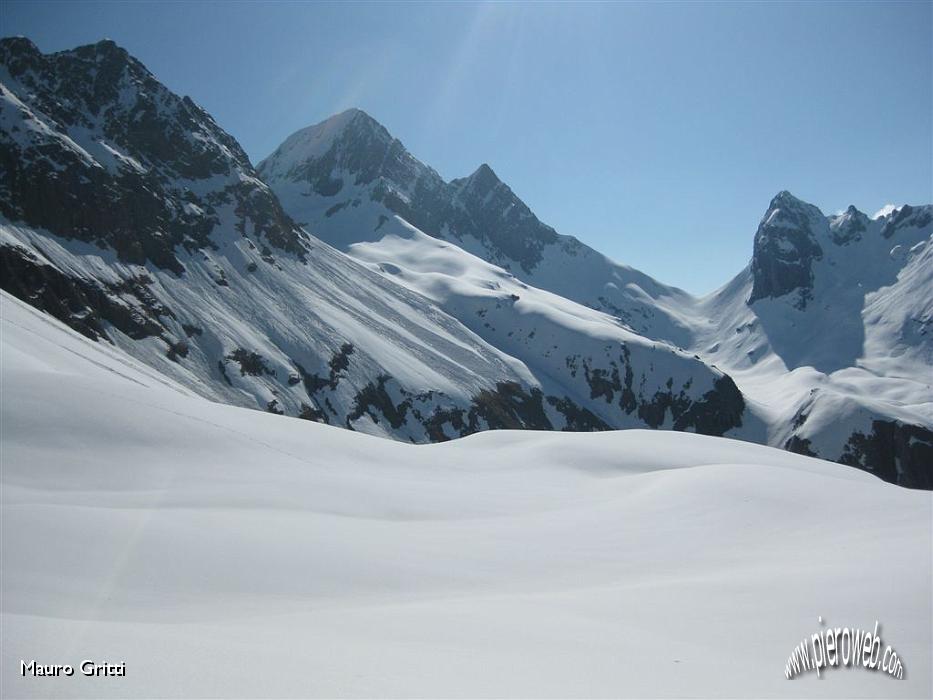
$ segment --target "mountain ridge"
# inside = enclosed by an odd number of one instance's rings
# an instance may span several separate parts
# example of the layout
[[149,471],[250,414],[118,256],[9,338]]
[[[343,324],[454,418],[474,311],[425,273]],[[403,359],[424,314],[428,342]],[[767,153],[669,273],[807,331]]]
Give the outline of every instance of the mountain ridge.
[[[699,299],[618,263],[540,221],[485,162],[467,177],[445,181],[367,114],[353,109],[295,133],[254,169],[235,140],[190,99],[177,97],[111,41],[46,56],[29,44],[7,39],[0,50],[0,160],[11,165],[0,176],[0,257],[4,289],[95,339],[107,341],[204,397],[409,441],[440,441],[496,427],[574,430],[649,427],[726,435],[843,461],[904,485],[933,488],[930,386],[915,374],[929,366],[930,207],[901,207],[871,221],[858,214],[828,218],[786,192],[779,193],[759,225],[757,259],[719,291]],[[885,264],[852,266],[844,255],[884,250],[892,251]],[[867,355],[840,357],[831,347],[860,333]],[[819,342],[829,312],[843,319],[832,342]],[[853,294],[839,270],[852,267],[865,293]]]
[[[483,236],[455,231],[457,221],[444,208],[460,208],[483,228],[494,228],[520,204],[490,196],[490,191],[511,191],[488,166],[447,184],[468,188],[474,180],[485,181],[480,196],[461,200],[458,192],[449,193],[448,203],[435,207],[436,216],[410,216],[411,207],[382,196],[385,191],[415,191],[404,182],[394,182],[392,167],[355,181],[352,171],[341,174],[348,186],[326,195],[306,191],[300,179],[287,176],[269,159],[256,166],[289,211],[340,249],[443,303],[433,273],[468,266],[448,259],[433,270],[417,258],[433,245],[425,238],[411,244],[411,233],[387,223],[394,217],[511,273],[519,280],[613,316],[637,334],[684,349],[732,375],[768,425],[766,442],[864,465],[877,460],[849,442],[892,442],[881,434],[917,428],[923,454],[901,456],[885,468],[889,478],[906,464],[922,465],[930,459],[933,419],[929,407],[929,343],[926,331],[933,316],[933,302],[924,288],[930,272],[921,251],[930,235],[930,206],[900,205],[869,218],[852,205],[839,215],[826,216],[817,208],[782,189],[770,202],[755,233],[750,264],[719,289],[698,298],[613,262],[571,237],[560,235],[540,243],[534,265],[521,265],[520,255],[504,263],[508,248],[488,245]],[[879,305],[888,309],[888,320],[900,313],[884,300],[886,294],[896,295],[899,274],[910,276],[918,302],[896,330],[875,312],[866,326],[861,313]],[[416,157],[398,151],[401,142],[382,129],[395,157],[420,164]],[[885,349],[899,347],[897,360],[882,361]],[[840,415],[838,421],[814,416],[835,411]],[[816,369],[803,380],[799,371],[810,364]],[[891,454],[895,449],[890,445],[870,449]],[[870,391],[852,390],[855,385],[873,386]],[[885,379],[884,387],[877,386],[876,375]],[[869,262],[882,255],[888,263]],[[435,178],[426,165],[424,177]],[[835,435],[844,424],[846,436]]]
[[[256,173],[234,140],[189,101],[174,95],[108,43],[45,56],[14,42],[3,45],[0,157],[14,166],[0,175],[0,261],[5,289],[93,338],[108,341],[207,398],[416,442],[444,440],[489,428],[587,429],[668,424],[721,433],[741,424],[744,404],[732,381],[688,355],[630,333],[609,318],[565,303],[559,311],[536,291],[502,280],[524,296],[493,287],[477,313],[505,313],[509,319],[533,310],[525,337],[514,344],[533,348],[527,363],[491,343],[490,323],[465,322],[431,299],[345,256],[300,227]],[[353,111],[341,117],[349,125],[360,121],[348,138],[363,153],[349,153],[352,168],[373,167],[372,143],[387,136]],[[70,220],[44,218],[48,211],[73,217],[73,196],[84,181],[96,198],[94,208],[118,217],[75,229]],[[62,75],[81,99],[74,109],[57,106]],[[624,393],[620,378],[593,401],[593,389],[603,376],[628,371]],[[63,185],[44,191],[41,204],[22,193],[49,179]],[[140,114],[158,127],[147,130],[126,128]],[[553,356],[534,337],[548,324]],[[102,75],[95,66],[111,59],[119,64]],[[164,257],[145,254],[151,243]],[[315,173],[305,168],[294,173],[313,178]],[[178,220],[181,233],[165,229]],[[323,190],[340,175],[329,174]],[[142,199],[148,207],[125,206]],[[270,230],[284,246],[275,248]],[[197,228],[196,239],[183,225]]]

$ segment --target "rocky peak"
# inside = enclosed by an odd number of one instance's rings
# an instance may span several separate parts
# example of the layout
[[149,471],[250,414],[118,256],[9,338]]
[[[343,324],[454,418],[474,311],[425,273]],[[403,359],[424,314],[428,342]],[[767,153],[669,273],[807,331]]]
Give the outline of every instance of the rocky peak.
[[760,224],[759,229],[763,226],[772,229],[782,228],[811,230],[814,222],[823,220],[823,216],[818,208],[797,198],[788,191],[784,190],[780,192],[772,199],[766,212]]
[[450,184],[459,189],[464,189],[469,188],[475,191],[485,194],[503,184],[502,182],[488,164],[482,163],[469,177],[456,179]]
[[918,206],[904,205],[887,214],[881,233],[883,237],[887,239],[892,237],[899,229],[912,228],[921,229],[933,222],[933,205]]
[[823,251],[816,238],[816,229],[826,223],[822,213],[814,206],[800,200],[785,190],[774,197],[760,223],[755,236],[752,263],[753,287],[748,304],[761,299],[782,297],[791,294],[795,296],[793,303],[796,308],[803,309],[812,295],[813,276],[812,262],[822,258]]
[[838,245],[844,245],[861,240],[863,234],[871,223],[867,215],[860,211],[853,205],[849,205],[845,212],[832,218],[829,225],[832,241]]
[[42,56],[41,53],[34,43],[28,38],[21,36],[13,36],[0,38],[0,61],[5,65],[14,69],[21,70],[30,62]]
[[[125,50],[108,40],[58,53],[42,54],[28,40],[8,39],[0,43],[0,76],[4,76],[0,141],[0,212],[9,219],[41,227],[66,238],[76,238],[114,249],[122,261],[140,264],[151,262],[180,274],[184,270],[174,251],[178,245],[190,251],[213,246],[212,233],[223,219],[236,222],[233,226],[242,233],[248,231],[271,246],[303,257],[305,250],[304,235],[282,210],[276,199],[259,180],[239,144],[190,99],[176,96]],[[195,184],[212,179],[208,192]]]
[[360,109],[350,109],[294,133],[271,155],[260,163],[257,169],[267,182],[308,182],[316,194],[329,197],[337,195],[348,182],[363,187],[381,179],[391,189],[409,190],[422,178],[441,180],[436,173],[416,159],[378,122]]

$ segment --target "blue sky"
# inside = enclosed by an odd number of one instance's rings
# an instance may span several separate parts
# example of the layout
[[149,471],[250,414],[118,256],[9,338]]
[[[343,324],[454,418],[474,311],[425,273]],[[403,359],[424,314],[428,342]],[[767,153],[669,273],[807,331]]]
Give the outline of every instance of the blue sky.
[[58,50],[108,37],[123,45],[174,91],[192,96],[241,142],[256,163],[293,131],[354,105],[376,117],[416,155],[449,179],[468,174],[484,161],[546,222],[619,260],[695,293],[707,292],[725,283],[747,263],[757,223],[773,194],[784,188],[830,213],[853,204],[870,214],[888,202],[933,202],[933,3],[843,3],[600,4],[234,3],[24,3],[0,2],[0,33],[30,36],[44,52]]

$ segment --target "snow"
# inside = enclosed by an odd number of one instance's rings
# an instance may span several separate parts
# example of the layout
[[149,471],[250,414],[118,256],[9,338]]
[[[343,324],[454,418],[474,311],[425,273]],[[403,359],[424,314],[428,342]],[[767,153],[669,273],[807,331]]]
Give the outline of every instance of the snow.
[[897,212],[901,207],[897,205],[891,204],[887,204],[880,209],[871,216],[871,220],[875,220],[887,217]]
[[357,109],[349,109],[331,117],[323,122],[298,131],[291,135],[268,160],[270,165],[284,172],[290,172],[296,167],[312,159],[322,156],[329,150],[335,139],[339,138],[350,123],[362,113]]
[[[931,688],[931,571],[933,495],[889,485],[857,470],[752,444],[680,433],[629,431],[588,434],[494,431],[439,445],[409,445],[207,401],[116,348],[87,340],[4,293],[0,313],[2,348],[2,690],[3,697],[360,696],[500,697],[505,696],[815,696],[854,697],[929,696]],[[818,615],[831,624],[881,625],[883,636],[905,661],[906,681],[863,670],[836,670],[788,683],[783,676],[784,660],[801,638],[818,628]],[[34,657],[41,663],[126,662],[127,678],[24,678],[11,670]]]
[[[633,427],[626,416],[609,413],[599,402],[588,401],[589,386],[577,387],[559,362],[573,353],[599,357],[593,338],[644,348],[671,347],[733,377],[749,406],[741,426],[728,435],[783,447],[793,434],[808,438],[823,456],[840,457],[852,430],[869,430],[872,419],[897,420],[914,425],[933,426],[931,373],[933,350],[928,329],[933,320],[933,258],[923,252],[931,229],[902,228],[889,240],[881,232],[897,208],[885,209],[871,221],[853,207],[832,218],[783,190],[761,220],[779,228],[795,229],[803,216],[824,252],[814,265],[813,299],[805,311],[794,307],[789,297],[760,300],[749,306],[752,278],[748,267],[721,289],[700,299],[611,260],[566,235],[543,247],[540,260],[530,271],[500,259],[482,241],[469,236],[454,240],[445,229],[422,232],[372,198],[372,185],[357,185],[353,173],[336,170],[331,176],[346,184],[333,198],[316,195],[296,172],[324,152],[346,120],[345,113],[290,137],[260,168],[287,211],[321,238],[380,274],[429,298],[494,347],[524,363],[545,390],[557,388],[551,378],[559,378],[578,400],[613,426]],[[848,227],[862,227],[840,245],[834,239]],[[427,182],[432,171],[412,157],[407,156]],[[804,427],[791,427],[802,411],[811,416]],[[656,353],[643,355],[640,366],[656,362]],[[666,362],[658,374],[679,371]],[[481,169],[461,182],[469,187]],[[793,248],[789,241],[776,241],[787,252]]]
[[[223,324],[207,327],[203,335],[190,343],[190,353],[183,365],[167,359],[164,344],[155,337],[137,342],[113,330],[114,341],[126,352],[208,398],[263,409],[276,389],[280,406],[295,414],[300,402],[309,400],[301,384],[286,388],[262,377],[232,375],[235,386],[209,379],[216,374],[217,361],[239,347],[259,353],[280,378],[295,372],[296,360],[313,373],[344,343],[354,344],[352,380],[341,382],[331,400],[339,406],[352,404],[354,392],[381,374],[389,374],[405,386],[419,391],[436,390],[468,402],[473,395],[499,381],[535,382],[525,365],[490,345],[420,295],[391,282],[319,241],[309,238],[311,266],[282,256],[273,268],[234,230],[232,212],[219,209],[222,220],[215,238],[221,249],[181,255],[188,271],[183,279],[163,270],[120,263],[113,254],[86,243],[66,241],[46,232],[8,223],[0,217],[0,243],[18,246],[76,276],[112,281],[145,273],[154,280],[151,290],[170,308],[184,311],[179,317],[168,321],[178,338],[186,338],[182,323],[205,327],[212,319],[223,319]],[[423,426],[412,426],[412,437],[423,441]],[[368,429],[383,434],[391,429],[386,422]],[[218,288],[214,280],[223,275],[229,286]],[[249,262],[258,264],[254,273],[245,271]]]

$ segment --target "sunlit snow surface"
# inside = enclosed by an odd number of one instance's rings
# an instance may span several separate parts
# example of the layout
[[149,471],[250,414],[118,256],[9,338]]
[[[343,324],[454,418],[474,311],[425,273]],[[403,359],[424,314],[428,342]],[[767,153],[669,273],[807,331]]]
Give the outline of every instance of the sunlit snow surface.
[[[151,369],[103,343],[93,343],[4,294],[2,304],[2,697],[339,696],[931,696],[931,494],[892,486],[854,469],[751,444],[681,433],[636,431],[591,434],[491,432],[444,444],[415,446],[215,403],[191,396]],[[782,669],[794,645],[819,628],[818,615],[833,626],[880,627],[883,638],[903,658],[908,678],[899,682],[866,670],[832,669],[787,682]],[[22,678],[20,659],[43,663],[126,662],[127,678]]]

